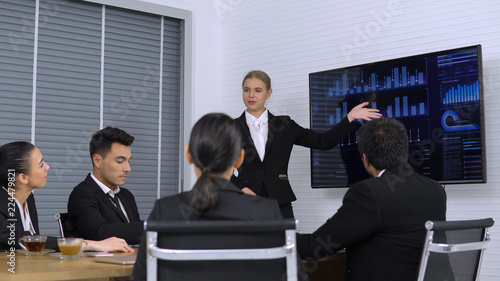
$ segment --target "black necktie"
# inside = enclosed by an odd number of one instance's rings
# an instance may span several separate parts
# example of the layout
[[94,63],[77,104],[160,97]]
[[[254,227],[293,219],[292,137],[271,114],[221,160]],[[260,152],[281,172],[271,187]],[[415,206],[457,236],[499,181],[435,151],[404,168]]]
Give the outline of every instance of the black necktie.
[[127,221],[126,217],[122,210],[120,203],[118,199],[118,194],[115,194],[115,195],[113,198],[108,192],[107,195],[113,203],[116,208],[117,211],[122,218],[123,219],[126,221]]

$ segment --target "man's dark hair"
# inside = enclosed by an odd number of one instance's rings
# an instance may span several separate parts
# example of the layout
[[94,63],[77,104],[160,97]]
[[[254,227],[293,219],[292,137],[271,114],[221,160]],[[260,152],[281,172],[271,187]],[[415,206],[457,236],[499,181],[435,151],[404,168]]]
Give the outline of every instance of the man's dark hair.
[[98,154],[105,158],[107,154],[111,151],[112,144],[116,142],[117,143],[127,146],[131,146],[135,138],[122,130],[118,128],[109,127],[109,126],[97,132],[93,135],[91,140],[89,148],[91,160],[94,154]]
[[357,137],[358,143],[358,149],[361,155],[365,154],[369,163],[370,163],[378,170],[388,169],[402,165],[408,161],[408,137],[406,129],[403,124],[395,119],[389,118],[380,118],[368,122],[359,129]]

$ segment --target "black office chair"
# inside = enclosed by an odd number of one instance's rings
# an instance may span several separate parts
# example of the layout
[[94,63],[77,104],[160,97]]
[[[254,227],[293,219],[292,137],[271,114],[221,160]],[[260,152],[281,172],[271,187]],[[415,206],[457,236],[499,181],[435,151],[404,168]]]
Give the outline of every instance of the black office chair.
[[425,225],[427,233],[419,270],[418,281],[466,281],[479,280],[479,275],[484,251],[488,246],[490,242],[490,236],[488,230],[495,223],[491,217],[486,219],[455,221],[427,221]]
[[198,280],[257,280],[261,281],[270,280],[297,280],[297,257],[295,239],[296,222],[292,219],[272,221],[200,221],[148,221],[144,224],[147,235],[147,264],[148,280]]
[[61,237],[78,237],[76,229],[70,224],[68,213],[56,213],[54,218],[58,221],[59,229]]

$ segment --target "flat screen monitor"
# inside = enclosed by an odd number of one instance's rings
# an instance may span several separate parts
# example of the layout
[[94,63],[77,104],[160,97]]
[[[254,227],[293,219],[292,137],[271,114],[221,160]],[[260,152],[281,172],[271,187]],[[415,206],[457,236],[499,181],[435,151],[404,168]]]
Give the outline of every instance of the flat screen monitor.
[[[353,107],[362,102],[368,101],[370,107],[379,109],[384,118],[395,118],[402,122],[408,131],[409,147],[409,162],[416,171],[443,184],[476,183],[486,183],[486,170],[483,103],[482,64],[481,45],[477,45],[448,50],[312,73],[309,76],[311,129],[318,132],[325,132],[341,121]],[[339,143],[334,149],[326,151],[311,149],[311,182],[313,188],[334,187],[346,187],[369,177],[364,168],[357,147],[357,131],[354,131]],[[365,121],[355,120],[357,126],[362,126]]]

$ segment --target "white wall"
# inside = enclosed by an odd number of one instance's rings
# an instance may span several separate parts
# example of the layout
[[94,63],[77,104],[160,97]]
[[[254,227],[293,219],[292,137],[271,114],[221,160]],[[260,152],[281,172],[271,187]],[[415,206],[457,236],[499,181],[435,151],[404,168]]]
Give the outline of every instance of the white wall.
[[[221,96],[220,103],[225,112],[235,117],[240,115],[244,108],[241,98],[241,80],[248,70],[262,69],[272,77],[274,93],[267,106],[275,114],[287,114],[304,127],[309,127],[308,73],[318,71],[482,43],[483,49],[487,158],[488,183],[484,184],[450,185],[446,187],[448,198],[448,219],[467,219],[487,217],[500,218],[500,174],[496,171],[500,166],[499,124],[500,84],[500,2],[493,0],[467,1],[463,0],[421,1],[397,0],[375,1],[365,0],[347,1],[255,0],[249,1],[227,0],[224,11],[221,15]],[[347,189],[310,189],[309,150],[301,147],[295,147],[292,155],[289,176],[298,199],[294,204],[294,209],[299,222],[299,228],[307,232],[314,230],[336,211]],[[500,241],[500,224],[491,229],[493,243],[486,253],[480,280],[500,280]]]
[[[205,114],[211,112],[220,112],[224,109],[220,103],[221,98],[220,93],[220,55],[221,49],[220,22],[221,6],[219,6],[217,1],[181,0],[134,0],[134,5],[140,6],[142,2],[156,4],[191,13],[191,17],[186,20],[186,26],[187,44],[190,44],[192,50],[190,54],[184,54],[190,58],[186,66],[186,79],[191,80],[184,88],[184,107],[182,111],[184,124],[184,143],[182,147],[186,145],[189,140],[190,129],[199,118]],[[195,176],[191,166],[184,160],[183,171],[181,175],[183,183],[183,190],[189,190],[194,184],[195,180]],[[116,1],[114,0],[92,0],[95,1]]]
[[[185,94],[186,98],[185,105],[186,110],[191,110],[192,120],[185,120],[184,145],[188,143],[189,139],[190,130],[196,121],[206,113],[222,111],[220,92],[220,54],[221,50],[220,46],[221,42],[220,33],[220,20],[217,9],[212,5],[212,1],[195,1],[193,7],[193,58],[192,71],[193,75],[192,80],[192,92],[186,91]],[[194,184],[196,180],[192,166],[184,160],[184,190],[189,190]],[[188,108],[191,102],[191,109]]]

